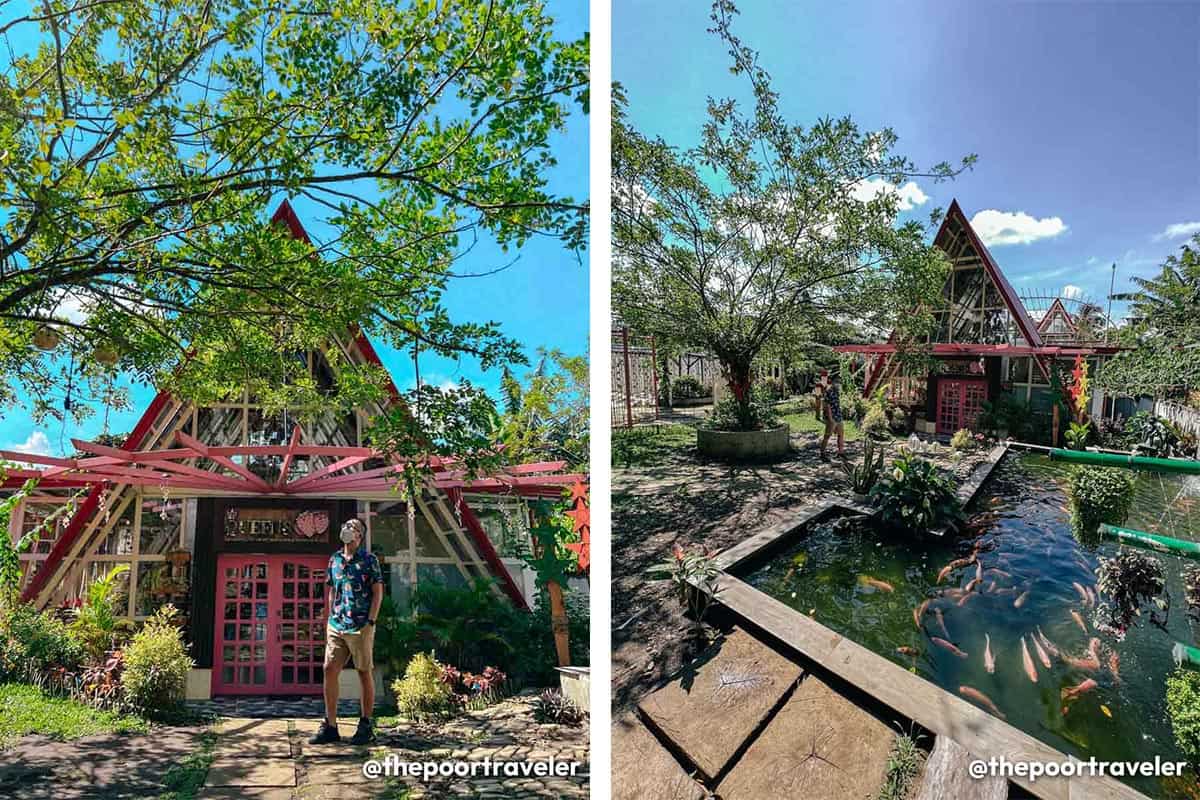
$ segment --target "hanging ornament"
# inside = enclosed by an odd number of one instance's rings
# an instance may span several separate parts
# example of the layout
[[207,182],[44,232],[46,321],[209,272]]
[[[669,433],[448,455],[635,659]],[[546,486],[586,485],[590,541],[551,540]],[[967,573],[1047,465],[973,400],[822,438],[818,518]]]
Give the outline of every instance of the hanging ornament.
[[94,349],[92,354],[95,361],[100,364],[109,367],[115,366],[119,359],[120,354],[117,348],[110,344],[103,344],[98,346]]
[[61,341],[60,335],[53,328],[43,325],[37,329],[33,337],[33,342],[36,347],[41,350],[47,352],[53,351],[57,348]]

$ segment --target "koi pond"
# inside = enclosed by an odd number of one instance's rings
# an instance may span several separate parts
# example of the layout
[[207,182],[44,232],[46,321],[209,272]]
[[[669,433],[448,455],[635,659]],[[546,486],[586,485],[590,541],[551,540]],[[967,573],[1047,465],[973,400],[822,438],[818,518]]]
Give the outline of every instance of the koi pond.
[[[1105,760],[1185,760],[1175,744],[1166,710],[1165,679],[1174,669],[1172,642],[1194,643],[1193,621],[1188,618],[1181,575],[1186,559],[1154,552],[1165,567],[1171,606],[1163,626],[1152,624],[1144,612],[1121,641],[1093,627],[1097,558],[1114,556],[1121,548],[1110,540],[1084,545],[1073,536],[1065,488],[1071,467],[1039,456],[1008,454],[969,510],[968,522],[958,536],[917,545],[910,540],[880,534],[846,518],[820,523],[756,567],[753,561],[741,577],[761,591],[990,712],[1053,747],[1078,757]],[[1200,478],[1136,473],[1136,497],[1127,526],[1183,539],[1200,540]],[[1139,777],[1128,782],[1150,796],[1196,796],[1181,786]]]

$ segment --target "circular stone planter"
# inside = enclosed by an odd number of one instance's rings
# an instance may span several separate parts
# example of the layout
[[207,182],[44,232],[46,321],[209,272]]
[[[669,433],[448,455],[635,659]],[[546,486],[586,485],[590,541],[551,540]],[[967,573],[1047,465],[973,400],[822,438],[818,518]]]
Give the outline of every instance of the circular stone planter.
[[790,452],[790,428],[785,424],[775,428],[753,431],[725,431],[697,428],[697,445],[699,453],[713,458],[731,461],[763,461],[783,457]]

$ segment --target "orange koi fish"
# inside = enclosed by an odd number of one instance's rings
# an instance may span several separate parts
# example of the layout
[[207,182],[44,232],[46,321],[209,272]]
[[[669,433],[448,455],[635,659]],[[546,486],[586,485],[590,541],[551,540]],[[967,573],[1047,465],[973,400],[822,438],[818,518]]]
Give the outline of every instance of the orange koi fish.
[[986,672],[990,674],[995,673],[995,659],[990,647],[990,635],[985,633],[985,642],[984,663]]
[[1021,645],[1023,665],[1025,671],[1031,682],[1036,683],[1038,678],[1036,669],[1033,662],[1025,642],[1024,635],[1021,638]]
[[960,649],[952,643],[944,639],[937,637],[931,637],[931,641],[946,650],[961,658],[967,658],[968,654]]
[[1049,656],[1036,637],[1031,634],[1029,639],[1032,641],[1039,660],[1046,669],[1050,669],[1051,663]]
[[1086,624],[1080,614],[1075,610],[1071,608],[1070,613],[1071,617],[1085,634],[1088,632]]
[[1021,608],[1029,597],[1030,591],[1026,590],[1019,596],[1018,596],[1014,602],[1014,608]]
[[959,687],[960,694],[977,703],[983,706],[994,715],[1005,720],[1005,716],[986,695],[970,686],[963,685]]

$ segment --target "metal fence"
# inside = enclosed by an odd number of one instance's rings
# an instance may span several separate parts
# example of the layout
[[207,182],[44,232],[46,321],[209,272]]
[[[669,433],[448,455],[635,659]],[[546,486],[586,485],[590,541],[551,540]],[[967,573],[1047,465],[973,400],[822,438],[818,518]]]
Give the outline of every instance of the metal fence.
[[612,427],[617,428],[628,428],[638,424],[653,423],[658,417],[658,388],[656,348],[653,336],[634,336],[627,327],[612,329],[611,344]]

